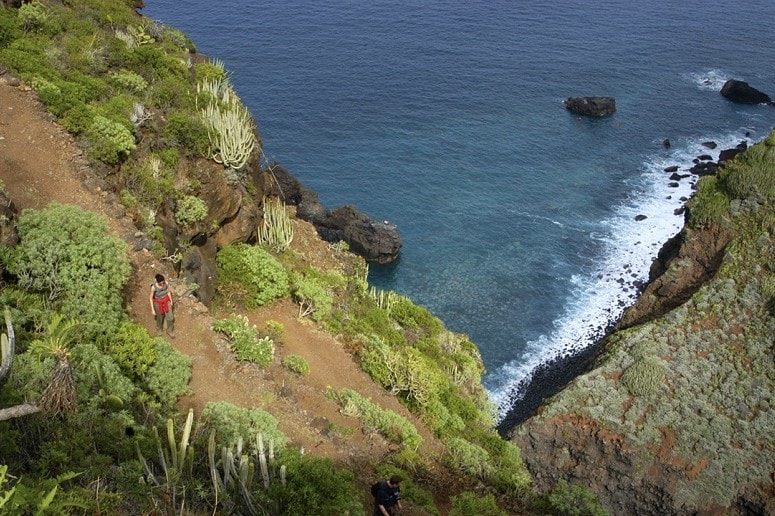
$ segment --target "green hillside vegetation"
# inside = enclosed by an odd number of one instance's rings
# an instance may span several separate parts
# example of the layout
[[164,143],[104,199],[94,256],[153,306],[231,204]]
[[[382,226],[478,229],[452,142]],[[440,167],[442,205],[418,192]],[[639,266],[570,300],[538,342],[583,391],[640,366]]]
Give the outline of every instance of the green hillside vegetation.
[[[0,409],[29,402],[44,412],[0,422],[0,457],[7,468],[0,485],[0,509],[33,513],[44,501],[48,510],[71,512],[180,512],[185,508],[254,514],[259,505],[276,514],[361,514],[354,475],[327,460],[297,453],[277,427],[277,415],[222,403],[209,404],[197,422],[177,412],[177,400],[187,393],[192,361],[126,317],[121,295],[130,273],[125,244],[109,236],[104,219],[75,207],[54,205],[41,211],[26,211],[19,219],[20,245],[1,251],[4,274],[0,302],[9,309],[18,345],[11,374],[0,391]],[[250,193],[256,187],[246,180],[247,163],[260,154],[261,142],[254,122],[232,87],[222,64],[194,53],[194,44],[181,32],[137,15],[130,0],[71,0],[67,2],[35,1],[15,10],[0,5],[0,64],[29,86],[60,124],[77,138],[99,175],[107,178],[136,224],[156,241],[156,254],[179,259],[180,248],[170,250],[158,215],[168,213],[180,231],[212,230],[196,164],[205,159],[219,164],[227,182]],[[517,448],[499,438],[493,429],[493,409],[480,382],[484,370],[477,348],[466,337],[449,332],[430,312],[398,294],[368,289],[365,261],[353,256],[346,270],[320,270],[289,246],[294,234],[284,206],[271,199],[258,237],[262,245],[234,244],[223,247],[217,256],[219,305],[238,311],[288,298],[298,304],[300,316],[341,337],[365,372],[395,395],[443,441],[460,445],[448,451],[473,448],[489,474],[483,476],[450,462],[464,484],[486,483],[490,491],[514,506],[531,484]],[[426,513],[437,513],[432,496],[411,479],[430,475],[431,465],[421,451],[419,431],[411,422],[350,390],[335,394],[345,410],[402,447],[382,464],[406,475],[408,489]],[[268,367],[276,362],[275,345],[282,342],[283,328],[276,322],[263,333],[235,315],[217,322],[214,329],[227,335],[236,358]],[[275,448],[270,482],[256,481],[262,462],[258,436]],[[65,378],[75,391],[57,399],[62,406],[48,407],[51,378]],[[287,356],[283,363],[303,379],[309,368],[301,357]],[[248,490],[238,490],[225,479],[236,472],[252,474]],[[285,466],[286,484],[278,482],[281,464]],[[348,254],[341,244],[331,252]]]

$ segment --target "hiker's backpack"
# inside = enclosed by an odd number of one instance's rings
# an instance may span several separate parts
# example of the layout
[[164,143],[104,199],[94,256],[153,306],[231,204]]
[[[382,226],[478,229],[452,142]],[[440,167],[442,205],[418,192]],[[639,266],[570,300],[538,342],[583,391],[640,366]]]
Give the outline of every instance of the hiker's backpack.
[[380,485],[380,482],[377,482],[372,485],[370,490],[373,497],[376,498],[378,494]]

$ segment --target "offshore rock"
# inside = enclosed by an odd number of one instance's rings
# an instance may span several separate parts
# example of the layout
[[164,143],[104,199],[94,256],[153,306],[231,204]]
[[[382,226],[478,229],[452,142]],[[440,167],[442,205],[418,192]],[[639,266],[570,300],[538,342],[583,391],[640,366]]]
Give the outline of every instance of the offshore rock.
[[750,86],[747,82],[731,79],[725,83],[721,90],[721,95],[733,102],[747,104],[754,104],[771,103],[772,101],[768,95]]
[[570,97],[564,101],[564,106],[569,110],[580,115],[595,117],[603,117],[612,115],[616,110],[614,97],[597,97]]
[[319,233],[327,240],[345,240],[352,250],[368,260],[383,264],[390,263],[397,258],[402,245],[398,231],[395,225],[387,221],[375,221],[351,205],[346,205],[330,212],[327,218],[320,224],[323,230]]

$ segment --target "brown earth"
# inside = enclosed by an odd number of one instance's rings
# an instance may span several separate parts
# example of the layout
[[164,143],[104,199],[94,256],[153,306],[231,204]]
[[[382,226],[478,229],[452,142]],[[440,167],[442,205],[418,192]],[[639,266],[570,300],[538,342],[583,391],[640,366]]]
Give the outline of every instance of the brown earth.
[[[171,342],[176,349],[193,359],[191,394],[181,401],[181,409],[193,408],[199,414],[207,402],[224,400],[243,407],[262,407],[279,417],[281,429],[296,445],[344,464],[363,474],[359,481],[365,483],[374,479],[373,465],[397,448],[374,432],[363,429],[357,420],[341,414],[336,404],[326,397],[326,389],[349,387],[411,420],[424,437],[422,454],[430,459],[430,475],[440,487],[449,480],[436,461],[443,447],[427,428],[396,399],[373,382],[357,365],[337,340],[308,321],[297,319],[297,307],[287,300],[247,314],[252,322],[261,328],[268,319],[279,320],[285,327],[285,340],[276,353],[281,357],[291,353],[303,356],[310,364],[311,374],[303,379],[279,365],[279,359],[265,370],[235,360],[224,338],[211,329],[212,317],[206,307],[185,293],[185,285],[175,280],[173,268],[146,250],[134,251],[131,246],[137,229],[105,182],[96,176],[74,138],[58,125],[39,103],[34,93],[25,86],[11,86],[7,76],[0,78],[0,176],[10,197],[19,208],[42,208],[53,202],[74,204],[104,216],[112,233],[130,244],[129,251],[133,274],[125,293],[127,311],[132,319],[154,332],[148,297],[153,275],[160,272],[167,276],[176,294],[176,336]],[[325,243],[318,239],[311,224],[296,220],[298,246],[322,267],[335,265],[335,259]],[[447,495],[439,494],[439,506],[448,507]]]

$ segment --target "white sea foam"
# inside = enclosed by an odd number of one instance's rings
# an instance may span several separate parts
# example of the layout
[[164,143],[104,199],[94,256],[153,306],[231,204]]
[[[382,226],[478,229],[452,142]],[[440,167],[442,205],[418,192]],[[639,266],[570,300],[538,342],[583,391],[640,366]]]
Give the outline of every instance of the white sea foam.
[[[510,407],[524,395],[524,390],[536,369],[560,357],[573,355],[590,345],[602,336],[609,324],[619,318],[626,307],[634,301],[638,285],[647,281],[650,267],[662,245],[680,230],[683,224],[683,215],[677,215],[673,212],[685,204],[681,199],[690,197],[697,177],[692,176],[679,180],[677,188],[670,187],[669,175],[663,168],[679,164],[679,173],[686,174],[693,164],[691,160],[700,154],[710,154],[715,160],[722,149],[733,147],[742,140],[745,128],[734,133],[719,137],[680,142],[668,157],[661,156],[643,164],[641,182],[636,190],[616,211],[616,215],[600,223],[601,231],[590,234],[590,238],[604,242],[606,251],[589,274],[572,276],[573,290],[566,300],[564,314],[553,323],[554,330],[529,343],[520,357],[503,366],[493,373],[490,380],[497,385],[489,393],[499,408],[500,417],[504,417]],[[700,144],[707,140],[714,140],[719,146],[714,150],[709,150]],[[646,219],[639,221],[634,220],[637,215],[646,215]]]
[[726,72],[716,69],[704,70],[706,71],[687,74],[687,78],[696,84],[700,89],[714,91],[720,91],[725,83],[731,78]]

